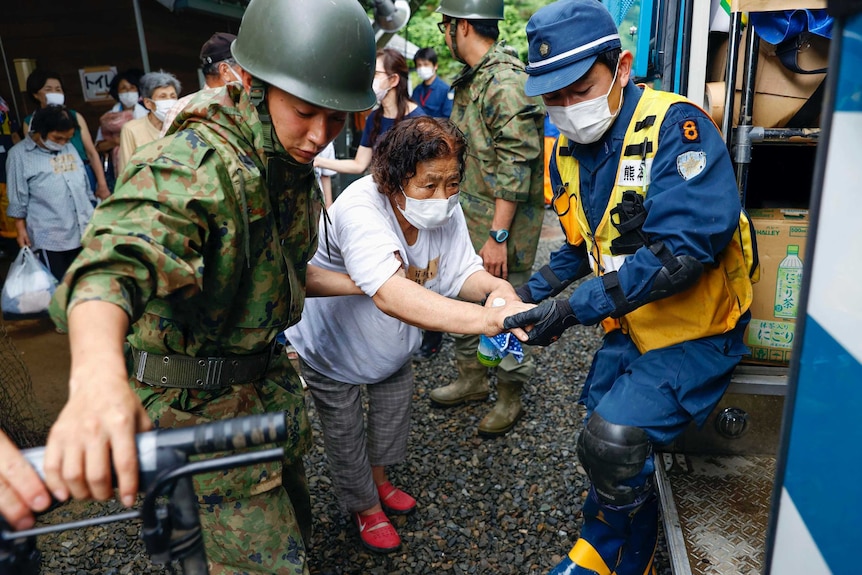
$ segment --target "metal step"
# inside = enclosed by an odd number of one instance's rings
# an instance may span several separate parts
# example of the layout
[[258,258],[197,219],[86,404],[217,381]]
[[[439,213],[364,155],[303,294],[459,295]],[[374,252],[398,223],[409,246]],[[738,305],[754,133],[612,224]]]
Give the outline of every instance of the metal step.
[[770,503],[774,477],[775,458],[767,456],[744,456],[688,455],[680,453],[658,453],[656,460],[656,481],[662,508],[662,516],[673,575],[759,575],[762,571]]

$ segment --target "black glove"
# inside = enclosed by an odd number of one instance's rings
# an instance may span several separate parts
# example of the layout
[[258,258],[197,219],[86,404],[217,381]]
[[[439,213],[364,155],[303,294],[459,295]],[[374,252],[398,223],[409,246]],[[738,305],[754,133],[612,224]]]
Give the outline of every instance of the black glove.
[[537,303],[533,300],[531,292],[527,284],[523,284],[515,289],[515,293],[518,295],[522,302],[527,303]]
[[504,318],[504,329],[511,329],[517,327],[526,328],[529,324],[535,327],[527,333],[529,338],[525,343],[529,345],[546,346],[556,341],[566,329],[580,323],[567,300],[549,300],[532,309]]

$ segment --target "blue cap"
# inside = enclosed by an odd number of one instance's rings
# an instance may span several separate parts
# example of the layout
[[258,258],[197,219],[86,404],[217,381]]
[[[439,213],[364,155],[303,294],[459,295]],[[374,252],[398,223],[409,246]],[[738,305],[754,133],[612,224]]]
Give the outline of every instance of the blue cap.
[[620,36],[612,16],[599,0],[559,0],[538,10],[530,19],[526,27],[528,43],[528,64],[525,69],[529,76],[526,82],[525,91],[527,96],[535,96],[557,91],[579,80],[593,65],[599,53],[621,48]]

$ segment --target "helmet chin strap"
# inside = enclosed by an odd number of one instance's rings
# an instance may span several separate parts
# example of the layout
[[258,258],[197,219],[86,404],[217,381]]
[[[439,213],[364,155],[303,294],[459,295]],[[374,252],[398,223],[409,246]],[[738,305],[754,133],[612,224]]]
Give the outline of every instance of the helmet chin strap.
[[257,78],[253,78],[249,93],[250,100],[257,110],[262,127],[263,148],[267,159],[266,176],[267,187],[271,192],[282,189],[285,185],[287,167],[292,166],[306,169],[309,173],[313,171],[312,165],[298,162],[287,152],[279,140],[275,131],[271,115],[268,110],[266,94],[268,86],[265,82]]
[[278,140],[275,134],[271,116],[268,110],[266,94],[268,86],[265,82],[257,78],[253,78],[250,89],[249,94],[252,105],[257,109],[262,128],[263,143],[264,151],[267,157],[284,154],[285,150],[276,150],[276,143]]
[[457,29],[458,19],[454,18],[450,21],[449,33],[451,42],[453,57],[458,61],[466,64],[466,62],[460,54],[458,50],[456,37]]

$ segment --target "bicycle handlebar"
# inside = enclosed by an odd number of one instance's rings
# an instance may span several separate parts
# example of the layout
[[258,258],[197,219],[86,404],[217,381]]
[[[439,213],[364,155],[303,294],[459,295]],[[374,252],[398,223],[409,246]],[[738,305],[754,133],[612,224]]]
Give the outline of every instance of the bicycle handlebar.
[[[164,457],[160,456],[161,450],[166,449],[177,451],[186,456],[219,452],[256,446],[284,441],[287,433],[284,412],[262,414],[217,421],[210,423],[181,428],[158,429],[137,434],[136,439],[140,476],[139,491],[143,492],[150,486],[164,464]],[[45,446],[23,450],[22,454],[34,468],[42,479],[44,479],[44,460]]]
[[[134,513],[132,517],[125,516],[118,520],[140,517],[144,519],[144,536],[151,558],[161,563],[177,558],[171,551],[180,552],[187,573],[206,573],[206,566],[197,514],[196,498],[188,477],[195,474],[274,460],[284,455],[280,449],[239,454],[187,464],[188,456],[214,453],[257,446],[284,441],[287,435],[285,413],[279,412],[242,417],[182,428],[158,429],[136,435],[139,467],[139,492],[147,493],[141,514]],[[34,565],[38,568],[38,553],[35,548],[35,529],[28,533],[7,532],[5,523],[0,517],[0,575],[23,573]],[[176,485],[170,506],[176,516],[174,530],[184,526],[199,533],[185,551],[171,547],[169,520],[165,526],[153,508],[156,497],[165,485],[172,482]],[[23,455],[44,480],[44,446],[21,451]],[[70,528],[85,526],[71,522],[58,526]]]

